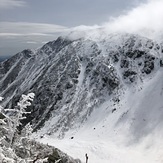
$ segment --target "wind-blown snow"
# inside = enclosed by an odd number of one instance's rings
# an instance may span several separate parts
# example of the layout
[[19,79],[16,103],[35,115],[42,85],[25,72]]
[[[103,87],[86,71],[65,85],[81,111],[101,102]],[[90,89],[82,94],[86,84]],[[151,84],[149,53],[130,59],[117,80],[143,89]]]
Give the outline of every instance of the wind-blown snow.
[[70,29],[70,31],[72,31],[69,36],[71,38],[89,37],[96,37],[99,33],[99,31],[104,31],[100,32],[100,36],[102,33],[106,34],[117,33],[126,33],[137,34],[147,38],[152,39],[163,42],[163,11],[162,9],[163,5],[163,1],[161,0],[147,0],[143,2],[139,2],[139,5],[125,12],[121,15],[117,17],[110,17],[108,21],[106,21],[100,25],[89,26],[85,26],[83,25]]

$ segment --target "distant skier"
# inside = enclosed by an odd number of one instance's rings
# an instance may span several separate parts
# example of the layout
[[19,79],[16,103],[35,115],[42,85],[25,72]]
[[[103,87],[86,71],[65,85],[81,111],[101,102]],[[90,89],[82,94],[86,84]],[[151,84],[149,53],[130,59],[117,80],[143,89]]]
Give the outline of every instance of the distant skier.
[[86,159],[86,163],[88,163],[88,157],[87,152],[85,155]]

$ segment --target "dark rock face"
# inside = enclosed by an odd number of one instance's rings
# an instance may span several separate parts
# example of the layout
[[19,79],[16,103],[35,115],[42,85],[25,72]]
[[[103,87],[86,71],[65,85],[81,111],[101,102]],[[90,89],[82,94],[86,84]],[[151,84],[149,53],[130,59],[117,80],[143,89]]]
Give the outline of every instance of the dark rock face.
[[145,53],[144,51],[136,50],[132,51],[130,51],[126,53],[126,56],[130,58],[138,58],[142,57]]
[[160,63],[160,67],[163,67],[163,60],[161,58]]
[[129,61],[127,59],[123,59],[122,61],[121,59],[121,65],[120,63],[121,68],[128,68],[129,66]]
[[151,72],[154,68],[154,63],[155,57],[153,56],[149,56],[151,55],[145,57],[144,66],[142,70],[142,72],[145,72],[147,74],[151,73]]
[[128,71],[125,71],[123,75],[124,79],[129,78],[130,81],[133,82],[135,81],[135,78],[137,73],[136,72],[131,70],[126,70]]
[[121,44],[117,44],[116,39],[111,45],[108,40],[99,40],[99,42],[87,39],[70,40],[60,37],[55,41],[50,42],[46,44],[34,53],[30,50],[25,50],[4,62],[0,63],[0,90],[1,96],[5,97],[4,105],[11,107],[15,105],[22,93],[34,92],[36,96],[31,107],[30,108],[32,112],[24,122],[24,125],[30,121],[33,123],[34,131],[42,127],[49,118],[53,118],[54,124],[51,124],[49,134],[59,131],[60,133],[59,137],[63,137],[65,132],[69,130],[69,128],[74,126],[76,122],[84,123],[92,112],[92,111],[107,100],[111,95],[116,93],[125,83],[133,83],[140,78],[155,71],[158,66],[162,64],[162,62],[155,54],[155,56],[149,51],[155,49],[155,53],[159,53],[159,44],[156,49],[156,44],[150,41],[150,40],[128,35],[129,36],[119,36],[118,39],[122,39]]

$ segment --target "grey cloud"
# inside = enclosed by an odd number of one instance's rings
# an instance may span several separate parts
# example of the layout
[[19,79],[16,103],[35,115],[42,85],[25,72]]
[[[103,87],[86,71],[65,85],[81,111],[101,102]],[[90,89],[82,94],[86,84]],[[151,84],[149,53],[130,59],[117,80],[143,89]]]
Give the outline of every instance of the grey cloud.
[[62,26],[51,24],[36,23],[22,22],[1,22],[0,25],[1,29],[0,34],[0,39],[1,43],[0,46],[1,52],[0,50],[0,55],[12,55],[19,51],[20,51],[27,48],[36,48],[43,45],[43,43],[47,42],[51,40],[55,40],[58,36],[63,35],[70,30],[69,29],[63,26]]
[[[123,13],[124,11],[129,10],[133,7],[137,5],[136,1],[145,1],[143,0],[24,0],[28,6],[26,7],[8,11],[8,10],[3,10],[3,12],[0,11],[1,16],[0,19],[2,21],[19,21],[35,22],[39,22],[55,24],[59,24],[65,26],[69,26],[69,27],[81,25],[90,25],[99,24],[109,19],[110,16],[117,16]],[[5,1],[7,0],[2,0]]]
[[53,33],[65,31],[69,28],[67,28],[63,26],[52,24],[37,23],[23,22],[0,22],[1,31],[1,35],[9,35],[10,33],[14,35],[19,34],[17,35],[22,34],[22,35],[29,34],[29,35],[40,34],[40,35],[43,34]]
[[10,56],[15,54],[23,50],[28,48],[31,49],[35,49],[41,46],[47,42],[53,40],[54,40],[59,36],[63,34],[59,33],[53,33],[55,34],[47,35],[36,35],[30,36],[32,35],[24,36],[24,35],[17,37],[19,36],[10,36],[6,37],[6,36],[2,38],[1,36],[0,38],[0,56]]
[[0,0],[0,8],[3,9],[7,9],[15,7],[21,7],[26,6],[26,2],[22,0]]

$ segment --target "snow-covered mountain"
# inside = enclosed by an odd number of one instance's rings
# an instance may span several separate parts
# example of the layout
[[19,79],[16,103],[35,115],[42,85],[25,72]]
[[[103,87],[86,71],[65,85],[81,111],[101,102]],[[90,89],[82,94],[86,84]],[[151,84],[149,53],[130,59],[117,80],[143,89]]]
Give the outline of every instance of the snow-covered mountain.
[[[163,158],[161,154],[162,145],[163,107],[163,45],[149,39],[137,35],[125,34],[112,34],[106,35],[104,34],[99,37],[87,37],[74,39],[67,37],[60,37],[56,40],[48,43],[35,51],[25,50],[21,52],[4,62],[0,63],[0,95],[5,97],[4,105],[10,107],[14,106],[22,93],[32,92],[36,95],[31,109],[32,113],[24,123],[31,121],[33,125],[35,133],[34,135],[43,137],[41,141],[44,142],[58,143],[58,147],[62,150],[73,156],[80,158],[87,152],[90,157],[90,163],[104,162],[127,163],[131,162],[136,163],[147,163],[161,162]],[[63,140],[56,141],[58,138]]]

